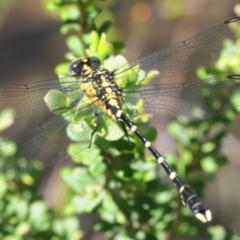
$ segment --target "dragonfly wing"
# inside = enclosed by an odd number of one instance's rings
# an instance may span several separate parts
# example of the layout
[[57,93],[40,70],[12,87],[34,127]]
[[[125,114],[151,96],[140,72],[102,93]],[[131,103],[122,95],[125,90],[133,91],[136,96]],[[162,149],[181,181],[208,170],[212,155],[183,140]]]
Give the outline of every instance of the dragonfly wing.
[[[145,76],[154,70],[155,79],[169,77],[188,72],[193,71],[200,67],[208,66],[225,57],[237,50],[240,46],[235,43],[240,39],[240,17],[236,17],[224,21],[201,33],[184,41],[149,55],[136,60],[125,65],[116,70],[115,74],[117,82],[122,82],[124,77],[132,78],[133,84],[136,81],[134,77],[136,75],[138,76],[138,80],[142,80],[147,77]],[[224,48],[223,52],[220,51]]]
[[[221,114],[228,107],[232,106],[232,104],[239,104],[240,101],[233,97],[240,93],[240,75],[230,75],[216,78],[214,77],[205,80],[195,81],[187,83],[171,84],[151,86],[144,86],[139,89],[137,88],[130,88],[124,89],[123,97],[125,102],[127,102],[126,110],[135,122],[141,121],[140,116],[145,114],[149,114],[149,121],[154,122],[167,123],[174,120],[185,123],[210,118]],[[133,107],[140,101],[142,101],[142,108],[141,103],[139,108]],[[230,100],[229,96],[232,96]]]
[[[24,85],[0,86],[0,109],[4,109],[1,117],[12,118],[20,118],[30,116],[34,116],[40,114],[48,113],[50,112],[44,100],[45,95],[51,90],[54,89],[71,95],[71,90],[73,91],[77,89],[80,91],[75,79],[72,81],[73,78],[62,78],[64,79],[59,79],[44,81],[36,83]],[[9,110],[9,108],[13,108],[16,112],[11,114],[3,114]]]
[[[89,146],[91,135],[91,129],[87,129],[83,122],[76,124],[71,124],[60,116],[55,116],[53,119],[43,124],[31,129],[12,136],[0,141],[0,150],[3,156],[0,161],[0,174],[7,174],[27,171],[33,169],[43,168],[45,166],[50,165],[67,158],[71,155],[73,155]],[[68,147],[70,142],[75,144],[77,146],[71,148],[71,154]]]

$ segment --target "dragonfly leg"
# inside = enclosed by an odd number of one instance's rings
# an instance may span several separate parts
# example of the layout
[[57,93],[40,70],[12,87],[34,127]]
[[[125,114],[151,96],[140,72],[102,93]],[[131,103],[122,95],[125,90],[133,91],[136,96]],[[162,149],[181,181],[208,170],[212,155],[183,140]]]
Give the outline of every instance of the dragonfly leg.
[[91,146],[94,134],[96,133],[99,128],[101,124],[101,120],[102,122],[100,114],[97,109],[95,109],[94,114],[96,125],[91,133],[90,143],[89,144],[89,149]]
[[83,94],[80,94],[75,100],[71,102],[69,106],[62,107],[57,109],[54,109],[52,112],[58,111],[64,109],[70,109],[74,107],[80,102],[83,97]]

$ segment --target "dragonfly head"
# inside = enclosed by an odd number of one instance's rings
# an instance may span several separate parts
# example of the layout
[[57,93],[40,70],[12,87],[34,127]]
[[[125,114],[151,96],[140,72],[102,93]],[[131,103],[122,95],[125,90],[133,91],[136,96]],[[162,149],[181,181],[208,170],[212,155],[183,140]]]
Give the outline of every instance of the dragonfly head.
[[75,59],[69,66],[68,70],[71,77],[72,76],[79,76],[82,74],[83,70],[84,72],[90,70],[97,70],[100,66],[100,60],[96,57],[83,57],[81,58]]

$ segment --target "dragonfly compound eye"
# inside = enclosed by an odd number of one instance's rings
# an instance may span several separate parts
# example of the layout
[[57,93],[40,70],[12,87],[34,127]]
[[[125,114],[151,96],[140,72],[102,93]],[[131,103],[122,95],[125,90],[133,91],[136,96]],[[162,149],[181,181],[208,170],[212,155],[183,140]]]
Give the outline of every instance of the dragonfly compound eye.
[[96,57],[90,57],[89,59],[89,63],[90,67],[91,67],[95,70],[99,68],[100,66],[100,60]]
[[79,76],[81,75],[81,71],[83,66],[83,63],[81,59],[80,59],[73,61],[69,66],[68,71],[70,76]]

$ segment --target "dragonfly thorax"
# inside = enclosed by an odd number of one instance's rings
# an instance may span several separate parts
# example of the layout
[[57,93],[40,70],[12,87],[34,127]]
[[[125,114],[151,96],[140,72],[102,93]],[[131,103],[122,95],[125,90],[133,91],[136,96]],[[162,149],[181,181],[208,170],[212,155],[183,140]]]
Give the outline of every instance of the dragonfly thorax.
[[115,81],[114,77],[114,73],[109,71],[105,69],[99,69],[100,63],[99,59],[95,57],[89,58],[81,58],[73,61],[69,68],[72,73],[76,76],[79,76],[80,88],[85,94],[88,98],[90,102],[109,115],[115,119],[116,112],[121,109],[122,95],[122,90]]

